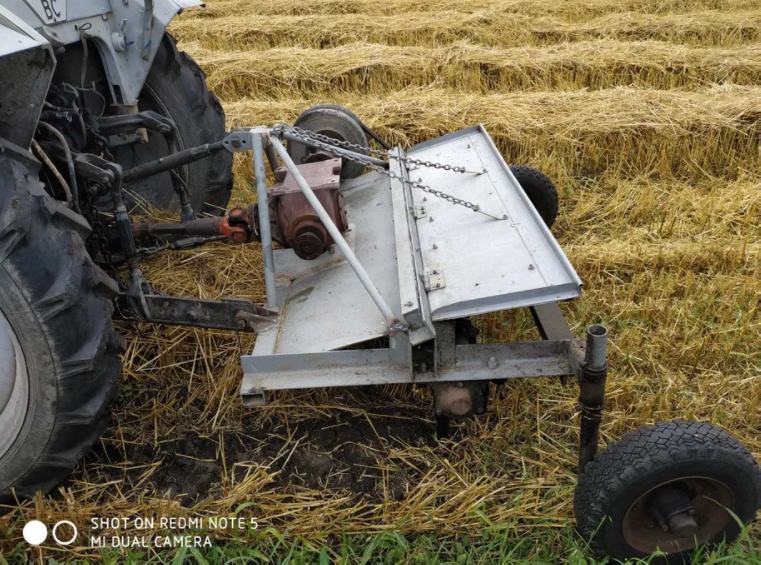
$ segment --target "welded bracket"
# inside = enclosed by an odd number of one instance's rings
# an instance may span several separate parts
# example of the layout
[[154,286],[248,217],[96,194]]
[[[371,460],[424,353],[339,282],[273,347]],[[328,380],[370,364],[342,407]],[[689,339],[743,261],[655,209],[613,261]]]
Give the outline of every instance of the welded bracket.
[[426,291],[429,292],[442,289],[446,287],[446,282],[443,274],[440,270],[433,269],[424,273],[423,278],[424,286]]

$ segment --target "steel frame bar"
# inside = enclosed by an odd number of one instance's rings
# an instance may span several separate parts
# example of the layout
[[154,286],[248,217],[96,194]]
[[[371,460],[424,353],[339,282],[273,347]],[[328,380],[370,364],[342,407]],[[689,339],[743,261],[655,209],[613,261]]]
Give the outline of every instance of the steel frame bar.
[[566,340],[553,341],[521,342],[490,344],[456,345],[456,363],[450,368],[442,370],[436,375],[429,373],[414,375],[411,364],[400,364],[393,349],[350,350],[259,356],[249,355],[241,358],[245,376],[241,393],[244,398],[249,394],[258,396],[262,391],[288,389],[368,385],[398,383],[415,383],[483,380],[557,376],[570,373],[569,350],[571,342]]
[[260,237],[263,255],[264,273],[267,307],[273,310],[277,308],[276,283],[271,231],[268,200],[268,193],[266,184],[265,169],[264,139],[261,134],[252,132],[251,139],[253,166],[255,177],[257,195]]

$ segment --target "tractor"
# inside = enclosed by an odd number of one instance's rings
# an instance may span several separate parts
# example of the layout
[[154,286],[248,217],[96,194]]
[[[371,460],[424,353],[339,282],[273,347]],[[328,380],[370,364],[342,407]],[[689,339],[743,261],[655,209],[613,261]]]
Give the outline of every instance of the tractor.
[[[606,327],[591,325],[582,339],[575,338],[557,303],[579,297],[582,282],[550,231],[558,209],[558,191],[544,174],[527,166],[507,166],[486,130],[479,125],[407,148],[390,146],[346,108],[325,103],[305,110],[293,124],[256,125],[227,131],[222,105],[206,85],[204,73],[166,31],[169,22],[184,9],[203,5],[199,0],[0,0],[0,245],[0,498],[8,502],[50,491],[65,479],[107,427],[126,340],[114,330],[114,317],[140,320],[146,332],[166,324],[257,333],[254,351],[242,357],[241,401],[247,406],[262,406],[271,390],[404,383],[430,387],[439,435],[446,435],[450,419],[479,415],[486,410],[491,383],[526,377],[575,377],[580,390],[579,471],[574,507],[578,530],[598,554],[624,559],[663,551],[671,562],[682,562],[697,546],[735,539],[761,503],[761,472],[749,451],[727,432],[709,423],[679,420],[642,427],[597,452],[608,368]],[[171,296],[155,290],[140,268],[146,257],[221,241],[262,246],[266,304],[239,298],[215,300]],[[525,342],[479,343],[471,316],[528,307],[543,339]],[[235,152],[251,154],[258,202],[227,210],[232,188],[232,160]],[[174,222],[145,221],[145,211],[174,210]]]

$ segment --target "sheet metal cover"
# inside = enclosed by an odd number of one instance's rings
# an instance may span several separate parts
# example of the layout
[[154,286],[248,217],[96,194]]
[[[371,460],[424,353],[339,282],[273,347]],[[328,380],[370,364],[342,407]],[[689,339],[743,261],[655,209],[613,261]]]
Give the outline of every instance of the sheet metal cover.
[[[279,274],[294,277],[289,286],[278,291],[285,292],[278,323],[257,338],[254,355],[315,353],[334,350],[386,335],[388,330],[385,320],[350,266],[338,251],[333,255],[327,253],[315,261],[306,261],[293,257],[291,261],[283,260],[293,254],[293,250],[279,250],[275,252],[276,270]],[[353,227],[352,232],[345,234],[358,258],[383,297],[391,306],[397,316],[401,317],[390,188],[388,177],[370,173],[349,181],[341,181],[348,220]],[[293,269],[300,264],[301,270]]]
[[506,216],[506,220],[496,220],[413,187],[412,194],[416,209],[425,208],[425,215],[416,219],[426,276],[444,286],[431,289],[427,294],[434,320],[451,319],[481,313],[576,298],[580,295],[581,281],[565,255],[515,179],[483,127],[477,126],[418,145],[408,151],[408,156],[425,161],[462,166],[471,171],[488,171],[483,174],[457,173],[426,167],[412,168],[409,173],[411,180],[419,180],[425,185],[478,205],[481,209],[499,217]]

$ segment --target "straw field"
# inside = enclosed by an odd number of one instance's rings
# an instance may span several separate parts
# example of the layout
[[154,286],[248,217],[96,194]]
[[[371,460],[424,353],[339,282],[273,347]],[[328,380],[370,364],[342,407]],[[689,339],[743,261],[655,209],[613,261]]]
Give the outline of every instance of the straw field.
[[[184,50],[198,60],[224,105],[230,127],[290,121],[314,103],[332,102],[348,106],[383,137],[406,146],[480,122],[486,126],[508,163],[536,166],[556,181],[561,195],[560,216],[553,231],[586,285],[583,297],[562,307],[579,334],[588,323],[604,322],[612,333],[611,368],[602,434],[605,443],[645,423],[675,418],[710,420],[737,435],[761,460],[761,149],[761,0],[436,0],[310,0],[271,2],[219,0],[182,14],[170,28]],[[573,533],[572,509],[577,437],[576,386],[541,380],[514,381],[496,390],[486,416],[460,424],[450,440],[436,442],[428,392],[404,386],[278,392],[266,408],[244,411],[239,402],[240,356],[252,350],[253,337],[218,332],[121,324],[129,342],[113,423],[95,450],[55,494],[32,501],[0,519],[0,531],[13,538],[27,519],[70,520],[86,529],[90,517],[198,516],[237,515],[256,518],[260,529],[252,539],[233,531],[215,532],[217,545],[231,539],[231,549],[203,555],[274,555],[300,562],[388,558],[387,562],[424,561],[494,562],[498,554],[530,561],[581,560],[589,555]],[[219,245],[152,259],[144,270],[162,291],[208,298],[236,295],[264,300],[259,248]],[[532,339],[537,335],[524,311],[476,318],[481,340]],[[83,545],[35,550],[0,540],[6,558],[102,558],[100,551]],[[754,525],[738,547],[723,550],[737,559],[759,557],[761,531]],[[235,202],[253,201],[250,164],[237,159]],[[174,554],[151,549],[107,550],[106,558],[171,560]]]

